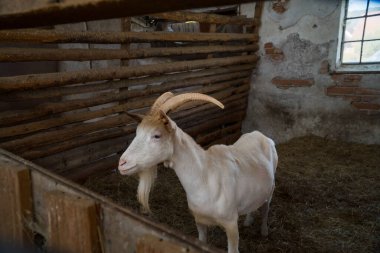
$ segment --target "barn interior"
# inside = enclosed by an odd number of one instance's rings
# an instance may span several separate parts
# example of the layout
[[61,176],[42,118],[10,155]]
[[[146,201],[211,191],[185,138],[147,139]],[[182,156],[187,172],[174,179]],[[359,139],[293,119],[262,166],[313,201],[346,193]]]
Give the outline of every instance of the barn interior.
[[[210,229],[208,244],[199,242],[193,217],[188,209],[185,192],[173,170],[161,166],[151,196],[152,213],[148,215],[141,211],[136,195],[138,177],[122,177],[117,170],[118,159],[134,138],[137,124],[126,112],[146,114],[157,97],[168,91],[175,93],[196,92],[208,94],[225,104],[224,111],[205,103],[186,104],[169,115],[180,127],[206,149],[215,144],[233,144],[242,134],[257,130],[275,141],[279,157],[279,163],[276,174],[276,187],[269,217],[269,237],[261,238],[258,223],[248,228],[240,224],[240,252],[377,252],[380,247],[380,39],[380,0],[347,0],[195,1],[174,1],[80,0],[55,1],[41,0],[0,0],[0,143],[1,150],[0,198],[3,203],[17,201],[0,208],[1,220],[20,233],[11,233],[7,226],[0,230],[0,236],[31,242],[41,249],[67,244],[53,235],[67,231],[59,228],[55,231],[51,220],[56,211],[47,211],[55,200],[44,193],[53,189],[94,201],[96,219],[102,220],[98,230],[88,238],[90,251],[73,247],[80,252],[179,252],[173,242],[192,252],[218,252],[227,248],[227,240],[223,230],[217,227]],[[123,218],[110,222],[102,208],[120,211],[130,219],[122,228]],[[138,239],[151,231],[158,240],[168,242],[160,250],[153,238]],[[26,176],[11,168],[13,163],[27,167]],[[37,173],[45,173],[49,180],[38,180]],[[12,221],[8,212],[21,213]],[[53,196],[60,201],[63,197],[55,192]],[[112,225],[109,231],[104,230],[108,223]],[[128,235],[119,235],[124,229]],[[144,244],[156,246],[153,250]]]

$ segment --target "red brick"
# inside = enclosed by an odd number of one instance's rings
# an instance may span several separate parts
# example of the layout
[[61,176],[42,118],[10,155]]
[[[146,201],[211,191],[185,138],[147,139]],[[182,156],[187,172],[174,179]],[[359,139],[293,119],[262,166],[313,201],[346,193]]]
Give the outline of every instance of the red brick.
[[325,60],[321,62],[321,64],[319,72],[321,74],[325,74],[329,73],[329,64],[328,60]]
[[353,74],[347,75],[348,74],[344,75],[343,80],[343,82],[357,82],[361,81],[362,77],[362,75]]
[[281,61],[284,60],[285,56],[282,54],[273,54],[270,56],[271,60],[279,62],[277,61]]
[[274,54],[276,49],[274,48],[266,48],[265,51],[266,54]]
[[355,91],[356,87],[352,87],[336,86],[331,86],[326,88],[326,94],[330,96],[336,96],[351,95],[355,95]]
[[356,94],[361,95],[375,96],[379,96],[380,98],[380,89],[366,88],[361,87],[357,87],[355,90]]
[[376,110],[380,110],[380,104],[376,103],[360,102],[353,102],[352,105],[356,108],[360,110],[372,110],[372,111]]
[[282,88],[299,87],[308,87],[314,84],[314,79],[284,79],[280,77],[276,77],[272,79],[272,83],[275,84],[278,88]]
[[269,48],[273,48],[274,47],[272,42],[267,42],[269,43],[265,43],[264,46],[265,49]]

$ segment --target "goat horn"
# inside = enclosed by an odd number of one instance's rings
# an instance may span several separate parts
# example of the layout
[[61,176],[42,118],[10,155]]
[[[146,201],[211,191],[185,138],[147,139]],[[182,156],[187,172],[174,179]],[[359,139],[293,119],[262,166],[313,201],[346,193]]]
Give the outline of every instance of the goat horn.
[[169,99],[175,96],[174,95],[172,92],[166,92],[159,97],[158,97],[152,106],[150,112],[151,115],[153,115],[157,113],[162,105]]
[[186,94],[181,94],[173,97],[167,100],[160,108],[164,113],[168,113],[170,110],[174,110],[183,104],[192,101],[203,101],[212,103],[218,106],[223,109],[225,107],[222,103],[210,96],[199,93],[184,93]]

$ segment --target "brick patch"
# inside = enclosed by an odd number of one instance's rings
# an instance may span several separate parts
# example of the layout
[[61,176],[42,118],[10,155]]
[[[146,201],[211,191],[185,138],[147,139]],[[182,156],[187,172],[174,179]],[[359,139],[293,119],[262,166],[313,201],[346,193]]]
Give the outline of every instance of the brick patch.
[[308,87],[313,85],[314,84],[314,80],[313,78],[307,79],[285,79],[280,77],[276,77],[272,79],[272,83],[278,87],[279,88],[283,89],[287,89],[293,87]]
[[320,66],[319,73],[322,74],[328,74],[329,72],[329,66],[330,68],[328,60],[323,60],[325,61],[322,61]]
[[380,104],[376,103],[360,102],[352,102],[352,105],[356,108],[360,110],[376,111],[380,111]]
[[286,5],[289,0],[275,0],[273,4],[272,2],[272,8],[275,12],[280,14],[284,13],[287,9],[286,10]]
[[326,89],[326,94],[330,96],[337,96],[354,95],[371,96],[380,97],[380,89],[366,88],[361,87],[341,86],[331,86]]
[[354,74],[335,74],[331,76],[333,80],[334,80],[336,85],[351,86],[358,86],[362,79],[362,75]]
[[276,62],[284,60],[284,56],[283,52],[280,48],[276,48],[273,44],[272,42],[267,42],[269,43],[265,43],[264,46],[265,53],[271,60]]
[[[326,95],[330,96],[341,97],[346,100],[350,101],[352,106],[357,109],[362,110],[369,112],[380,112],[380,103],[377,101],[380,101],[380,89],[369,88],[350,86],[331,86],[326,89]],[[350,81],[354,79],[359,77],[351,77]]]

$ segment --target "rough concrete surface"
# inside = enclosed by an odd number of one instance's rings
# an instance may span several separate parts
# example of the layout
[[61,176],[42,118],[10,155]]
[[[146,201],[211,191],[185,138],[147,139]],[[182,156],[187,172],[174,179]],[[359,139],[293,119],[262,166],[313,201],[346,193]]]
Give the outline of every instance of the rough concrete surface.
[[[336,59],[336,47],[339,34],[340,1],[318,1],[318,6],[311,7],[302,0],[290,0],[284,13],[280,14],[273,11],[270,2],[265,3],[260,31],[260,61],[256,72],[252,77],[249,105],[243,127],[243,132],[259,130],[274,139],[277,143],[286,141],[298,136],[312,134],[328,138],[369,144],[374,143],[380,144],[380,111],[369,111],[359,110],[351,105],[351,100],[340,97],[326,96],[326,87],[337,85],[330,68],[328,72],[321,70],[321,66],[326,68],[326,61],[331,67]],[[272,78],[295,79],[308,79],[313,80],[313,85],[306,87],[296,87],[280,88],[272,83]],[[361,80],[354,84],[364,88],[380,89],[380,71],[379,74],[362,74]],[[264,48],[265,43],[272,43],[275,48],[283,51],[284,59],[275,62]]]

